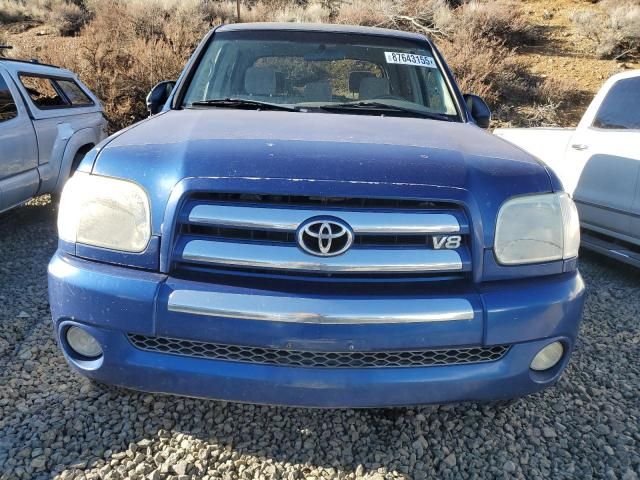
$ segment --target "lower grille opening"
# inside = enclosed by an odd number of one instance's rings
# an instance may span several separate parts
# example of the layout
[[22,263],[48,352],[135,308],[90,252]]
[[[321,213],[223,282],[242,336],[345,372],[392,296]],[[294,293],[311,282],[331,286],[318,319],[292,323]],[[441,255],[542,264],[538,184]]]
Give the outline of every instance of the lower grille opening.
[[[338,283],[336,282],[359,284],[419,283],[421,282],[469,281],[472,277],[470,272],[436,272],[391,274],[379,273],[325,273],[321,272],[271,271],[239,267],[219,266],[213,267],[187,263],[177,263],[171,271],[172,277],[188,280],[210,282],[231,282],[234,277],[242,277],[246,283],[248,278],[288,281],[292,279],[318,283]],[[234,284],[238,286],[243,286],[242,282]]]
[[130,334],[127,336],[134,347],[146,351],[201,358],[258,364],[320,368],[373,368],[396,367],[417,367],[468,364],[488,362],[500,360],[510,348],[506,345],[487,347],[480,347],[434,350],[366,352],[329,352],[285,350],[221,344],[188,340]]

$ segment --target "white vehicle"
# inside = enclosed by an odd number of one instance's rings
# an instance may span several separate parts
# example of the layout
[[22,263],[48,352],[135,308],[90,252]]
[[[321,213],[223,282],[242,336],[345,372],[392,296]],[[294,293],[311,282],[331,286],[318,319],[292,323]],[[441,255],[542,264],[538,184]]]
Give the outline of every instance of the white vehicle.
[[72,72],[50,65],[0,58],[0,212],[18,205],[37,195],[48,193],[55,194],[61,192],[64,183],[75,170],[86,153],[107,136],[107,122],[103,116],[101,103],[79,80]]
[[553,169],[562,181],[566,191],[572,194],[579,210],[582,233],[582,246],[631,264],[640,267],[640,69],[616,75],[609,79],[597,94],[576,129],[565,129],[561,128],[497,129],[493,132],[538,157]]

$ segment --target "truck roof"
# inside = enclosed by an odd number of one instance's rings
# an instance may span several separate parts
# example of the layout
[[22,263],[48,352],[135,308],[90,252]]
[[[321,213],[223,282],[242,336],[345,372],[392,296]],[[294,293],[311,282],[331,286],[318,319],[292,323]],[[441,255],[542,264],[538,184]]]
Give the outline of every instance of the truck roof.
[[0,64],[13,74],[20,72],[25,72],[48,75],[55,76],[75,77],[74,73],[66,69],[53,65],[42,63],[36,61],[10,58],[0,58]]
[[363,34],[424,41],[428,38],[421,34],[390,29],[374,27],[369,27],[335,24],[291,23],[293,22],[283,23],[255,22],[257,23],[240,23],[223,25],[216,30],[220,32],[241,31],[292,31],[315,32],[337,33],[348,34]]

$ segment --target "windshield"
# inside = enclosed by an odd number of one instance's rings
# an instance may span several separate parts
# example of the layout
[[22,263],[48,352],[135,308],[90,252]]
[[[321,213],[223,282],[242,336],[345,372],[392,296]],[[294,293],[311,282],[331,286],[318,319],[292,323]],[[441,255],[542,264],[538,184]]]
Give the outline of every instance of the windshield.
[[202,57],[184,98],[183,107],[210,106],[233,108],[240,104],[239,100],[253,102],[254,108],[259,108],[259,103],[273,104],[312,111],[352,114],[398,114],[436,118],[452,120],[459,120],[451,94],[428,44],[390,37],[336,33],[276,31],[218,32]]

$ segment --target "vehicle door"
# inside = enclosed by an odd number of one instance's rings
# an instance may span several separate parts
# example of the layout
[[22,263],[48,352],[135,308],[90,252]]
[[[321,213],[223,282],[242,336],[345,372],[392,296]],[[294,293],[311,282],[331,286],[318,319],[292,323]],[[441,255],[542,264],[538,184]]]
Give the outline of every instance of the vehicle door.
[[577,181],[573,192],[578,208],[582,225],[587,228],[621,238],[631,234],[633,211],[640,171],[640,76],[618,79],[604,92],[600,102],[596,99],[568,145],[567,160],[579,174],[575,177]]
[[0,69],[0,212],[28,199],[36,193],[39,181],[37,169],[38,163],[38,155],[37,140],[32,122],[15,86],[8,74]]

